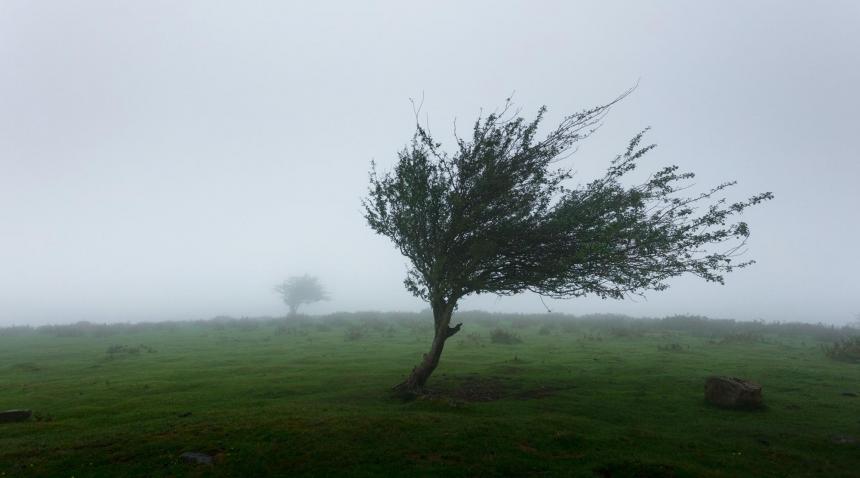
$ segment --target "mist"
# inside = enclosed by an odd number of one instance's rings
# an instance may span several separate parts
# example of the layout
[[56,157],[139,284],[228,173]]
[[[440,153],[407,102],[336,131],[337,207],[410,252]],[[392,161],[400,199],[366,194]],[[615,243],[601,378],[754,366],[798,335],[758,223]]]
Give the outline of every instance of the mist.
[[[636,91],[612,109],[600,130],[566,161],[582,184],[599,175],[633,135],[649,125],[648,139],[660,146],[643,161],[643,174],[673,163],[696,173],[695,187],[706,188],[736,178],[732,199],[772,190],[776,199],[743,215],[752,231],[745,256],[758,263],[729,276],[724,287],[684,276],[673,280],[669,290],[621,301],[586,298],[544,301],[554,313],[611,313],[650,317],[686,313],[745,320],[847,323],[860,313],[857,246],[860,165],[854,145],[860,107],[860,64],[857,60],[859,5],[853,1],[789,6],[783,2],[651,2],[644,4],[493,2],[394,2],[305,4],[181,2],[7,2],[0,3],[0,325],[197,319],[215,316],[283,316],[287,309],[272,288],[288,276],[306,273],[319,277],[332,299],[303,308],[309,314],[364,310],[421,310],[427,305],[403,289],[407,260],[384,238],[374,234],[363,219],[360,199],[366,194],[371,159],[387,170],[415,130],[412,98],[422,103],[420,117],[451,148],[454,122],[466,129],[481,112],[496,109],[510,96],[527,116],[548,105],[547,125],[575,111],[607,102],[636,84]],[[460,309],[531,313],[547,311],[537,295],[482,296],[463,299]]]

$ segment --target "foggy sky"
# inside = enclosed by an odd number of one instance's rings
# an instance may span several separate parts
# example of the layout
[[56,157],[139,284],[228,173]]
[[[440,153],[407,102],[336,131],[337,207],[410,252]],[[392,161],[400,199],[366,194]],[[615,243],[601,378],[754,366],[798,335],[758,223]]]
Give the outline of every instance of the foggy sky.
[[[595,177],[641,128],[652,126],[646,138],[660,145],[641,162],[644,173],[672,163],[697,173],[696,186],[703,189],[736,178],[730,200],[770,190],[777,198],[744,214],[752,232],[746,257],[759,263],[729,276],[724,287],[689,277],[674,279],[668,291],[648,293],[646,300],[605,301],[591,298],[546,302],[555,312],[613,312],[644,316],[689,313],[731,318],[845,323],[860,311],[860,197],[857,141],[860,103],[860,2],[790,2],[339,2],[1,1],[0,6],[0,325],[49,322],[154,320],[285,314],[286,308],[270,288],[290,274],[315,273],[327,287],[333,300],[304,308],[309,314],[343,310],[419,310],[425,306],[402,288],[407,262],[385,238],[374,235],[364,221],[360,204],[371,159],[387,170],[414,130],[411,97],[425,97],[422,115],[442,140],[450,139],[453,118],[465,129],[481,110],[499,107],[510,94],[528,116],[546,103],[548,127],[564,115],[611,99],[639,81],[638,90],[612,110],[604,125],[568,162],[582,184]],[[460,309],[530,312],[545,311],[536,295],[509,298],[483,297],[464,299]]]

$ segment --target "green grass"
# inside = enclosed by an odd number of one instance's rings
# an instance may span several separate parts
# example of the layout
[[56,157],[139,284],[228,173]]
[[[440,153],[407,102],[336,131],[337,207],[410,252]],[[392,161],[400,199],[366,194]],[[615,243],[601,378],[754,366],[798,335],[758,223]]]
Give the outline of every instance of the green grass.
[[[200,323],[127,330],[101,337],[89,332],[69,337],[32,331],[0,336],[0,409],[31,408],[39,417],[26,423],[0,424],[0,476],[90,477],[95,476],[701,476],[712,477],[859,476],[860,444],[832,442],[834,436],[860,437],[860,399],[842,392],[860,393],[860,365],[828,359],[815,338],[797,334],[726,334],[717,336],[626,324],[623,328],[504,321],[470,321],[448,342],[440,368],[431,380],[432,396],[405,403],[387,394],[429,347],[430,331],[411,320],[387,322],[304,321],[286,326],[275,321],[221,326]],[[704,379],[711,374],[737,375],[763,384],[766,409],[746,413],[710,407],[703,402]],[[179,454],[195,450],[217,456],[214,467],[180,464]],[[515,345],[493,344],[488,337],[498,326],[514,332],[523,342]],[[491,401],[469,401],[474,390],[487,393]]]

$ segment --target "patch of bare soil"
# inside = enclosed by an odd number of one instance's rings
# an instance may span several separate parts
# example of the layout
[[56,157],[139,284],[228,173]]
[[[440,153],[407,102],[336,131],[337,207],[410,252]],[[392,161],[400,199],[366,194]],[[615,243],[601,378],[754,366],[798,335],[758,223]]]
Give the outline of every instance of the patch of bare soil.
[[438,388],[427,389],[424,395],[433,398],[444,398],[462,401],[473,402],[487,402],[502,399],[511,394],[511,386],[504,380],[494,377],[468,376],[455,383],[450,382],[439,384]]
[[567,388],[573,388],[571,387],[562,387],[543,385],[538,387],[522,391],[516,394],[515,398],[524,400],[531,399],[539,399],[551,396]]
[[437,384],[436,387],[427,389],[424,394],[425,398],[436,399],[445,399],[466,402],[488,402],[508,398],[512,398],[524,400],[545,398],[555,394],[560,391],[571,388],[572,386],[541,385],[537,387],[524,389],[520,385],[512,383],[508,377],[469,375],[459,379],[453,379]]

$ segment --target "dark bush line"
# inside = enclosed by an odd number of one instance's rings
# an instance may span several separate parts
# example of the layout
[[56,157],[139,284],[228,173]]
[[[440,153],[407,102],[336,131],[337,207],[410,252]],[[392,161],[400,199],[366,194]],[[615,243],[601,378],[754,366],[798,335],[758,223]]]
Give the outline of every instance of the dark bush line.
[[[809,337],[822,342],[835,342],[860,335],[860,329],[820,324],[752,321],[748,322],[725,319],[710,319],[701,316],[679,315],[659,319],[653,318],[635,319],[627,316],[612,314],[593,314],[577,316],[555,313],[529,314],[492,313],[481,311],[465,311],[455,313],[455,320],[488,328],[509,327],[521,331],[535,326],[540,335],[552,335],[558,333],[599,333],[616,338],[634,337],[671,331],[707,338],[717,342],[737,342],[742,338],[759,338],[767,335]],[[432,315],[428,309],[420,312],[341,312],[320,316],[236,318],[221,316],[206,320],[100,324],[91,322],[33,327],[29,326],[16,326],[0,328],[0,336],[17,336],[37,334],[59,337],[108,337],[113,335],[152,332],[165,332],[195,329],[248,332],[264,328],[273,329],[275,334],[294,334],[299,330],[325,332],[336,327],[340,328],[358,325],[367,333],[389,337],[393,336],[397,326],[406,329],[412,334],[432,333]]]
[[27,335],[34,333],[34,328],[30,326],[10,326],[8,327],[0,327],[0,336],[6,336],[13,337]]

